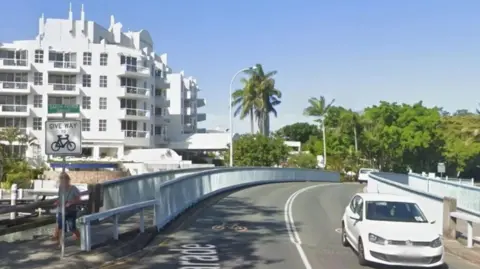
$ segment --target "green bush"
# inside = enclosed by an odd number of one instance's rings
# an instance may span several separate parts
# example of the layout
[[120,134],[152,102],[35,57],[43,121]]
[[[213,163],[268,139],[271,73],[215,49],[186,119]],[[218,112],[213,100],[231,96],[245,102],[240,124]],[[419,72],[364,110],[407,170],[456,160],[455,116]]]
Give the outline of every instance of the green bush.
[[318,164],[317,160],[315,156],[309,153],[300,153],[292,156],[287,160],[287,166],[289,167],[302,168],[313,169],[317,168]]

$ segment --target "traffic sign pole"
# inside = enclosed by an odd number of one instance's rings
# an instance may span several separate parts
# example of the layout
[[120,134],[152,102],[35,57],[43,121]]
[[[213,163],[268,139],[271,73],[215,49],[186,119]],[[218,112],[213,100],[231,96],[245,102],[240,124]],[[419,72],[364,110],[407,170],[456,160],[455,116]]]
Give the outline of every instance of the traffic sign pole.
[[[65,183],[63,186],[60,184],[61,188],[62,186],[61,192],[62,196],[61,200],[62,200],[61,204],[62,204],[61,212],[62,218],[62,224],[61,243],[61,258],[64,258],[65,250],[65,226],[66,228],[65,219],[66,221],[65,214],[65,201],[66,197],[65,196]],[[66,156],[62,156],[63,165],[62,168],[62,175],[63,177],[66,170],[65,168],[66,162]],[[62,112],[62,120],[66,120],[66,112]]]

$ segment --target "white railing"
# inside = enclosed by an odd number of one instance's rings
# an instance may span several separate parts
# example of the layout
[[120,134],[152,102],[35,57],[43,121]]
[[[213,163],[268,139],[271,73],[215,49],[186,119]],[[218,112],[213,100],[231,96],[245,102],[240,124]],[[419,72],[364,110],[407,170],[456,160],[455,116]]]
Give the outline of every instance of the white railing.
[[128,130],[124,130],[124,137],[127,138],[145,138],[149,137],[149,133],[148,131],[144,131]]
[[150,74],[150,69],[142,66],[129,64],[122,64],[121,66],[123,67],[125,71],[129,72],[142,73]]
[[149,117],[149,110],[138,109],[126,108],[125,109],[125,115],[128,116],[136,116],[145,117]]
[[131,94],[145,96],[149,96],[150,94],[150,90],[145,88],[136,87],[130,86],[123,86],[125,94]]
[[76,69],[77,67],[77,63],[74,61],[50,61],[50,63],[52,63],[54,68],[71,69]]
[[0,111],[3,112],[27,112],[28,110],[28,105],[0,105]]
[[[108,218],[113,218],[113,238],[118,241],[119,237],[119,216],[123,213],[127,212],[134,213],[139,212],[140,216],[139,225],[139,229],[142,234],[145,230],[145,223],[144,210],[153,206],[154,212],[158,212],[156,208],[160,201],[154,200],[147,201],[119,207],[104,212],[96,213],[80,217],[79,220],[82,227],[81,233],[82,237],[81,244],[81,249],[87,251],[91,251],[91,222]],[[156,218],[154,214],[154,221],[153,225],[156,225]]]
[[[103,189],[103,207],[105,211],[80,217],[80,223],[82,224],[81,241],[82,250],[91,251],[91,222],[104,220],[108,218],[113,218],[114,224],[113,236],[118,240],[119,221],[135,212],[140,212],[142,220],[143,216],[142,210],[148,207],[154,207],[154,225],[158,229],[163,227],[193,205],[207,198],[223,192],[239,188],[269,183],[314,181],[319,182],[340,182],[340,173],[314,169],[237,167],[224,169],[210,169],[203,172],[194,172],[172,180],[159,176],[162,172],[152,173],[129,177],[116,182],[114,186]],[[144,229],[145,224],[141,220],[140,229]]]
[[54,91],[61,91],[74,92],[78,89],[77,88],[75,84],[66,84],[54,83],[49,84],[52,85]]
[[23,59],[7,58],[0,58],[0,64],[1,62],[3,66],[14,66],[27,67],[28,65],[28,61],[27,59]]
[[2,81],[1,83],[0,81],[1,88],[6,89],[28,89],[28,82],[18,82]]

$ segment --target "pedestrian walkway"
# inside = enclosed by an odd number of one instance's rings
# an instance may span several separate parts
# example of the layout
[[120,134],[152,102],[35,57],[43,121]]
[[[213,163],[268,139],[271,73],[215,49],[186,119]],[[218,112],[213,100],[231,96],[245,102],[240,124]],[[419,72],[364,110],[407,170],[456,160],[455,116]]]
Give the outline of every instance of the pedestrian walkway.
[[[14,268],[18,269],[37,268],[63,268],[68,264],[76,263],[81,255],[81,261],[85,262],[85,259],[95,262],[100,262],[104,259],[109,258],[104,255],[100,255],[94,251],[91,254],[80,251],[80,241],[74,241],[69,234],[66,239],[65,258],[60,260],[61,249],[50,239],[54,229],[55,225],[49,225],[39,228],[2,236],[0,236],[0,268]],[[109,242],[113,237],[113,223],[104,223],[92,226],[92,244],[93,246]],[[138,230],[139,226],[139,216],[136,214],[122,222],[119,229],[121,234],[129,231]],[[145,223],[147,227],[152,226],[153,220],[153,210],[146,210],[145,215]]]

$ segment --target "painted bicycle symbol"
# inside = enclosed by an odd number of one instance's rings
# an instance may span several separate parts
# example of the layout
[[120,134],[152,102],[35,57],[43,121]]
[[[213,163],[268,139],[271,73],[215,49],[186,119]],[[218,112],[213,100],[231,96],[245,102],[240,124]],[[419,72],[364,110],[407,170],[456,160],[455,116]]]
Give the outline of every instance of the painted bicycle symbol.
[[247,227],[238,225],[239,224],[228,225],[225,222],[220,225],[216,225],[212,226],[212,229],[216,231],[221,231],[226,229],[230,229],[233,230],[237,232],[244,232],[248,230]]
[[63,136],[61,135],[57,135],[58,138],[57,141],[53,142],[51,145],[51,149],[56,152],[60,150],[61,148],[65,148],[66,147],[68,151],[74,151],[76,148],[76,144],[73,142],[69,140],[69,135],[67,134]]

